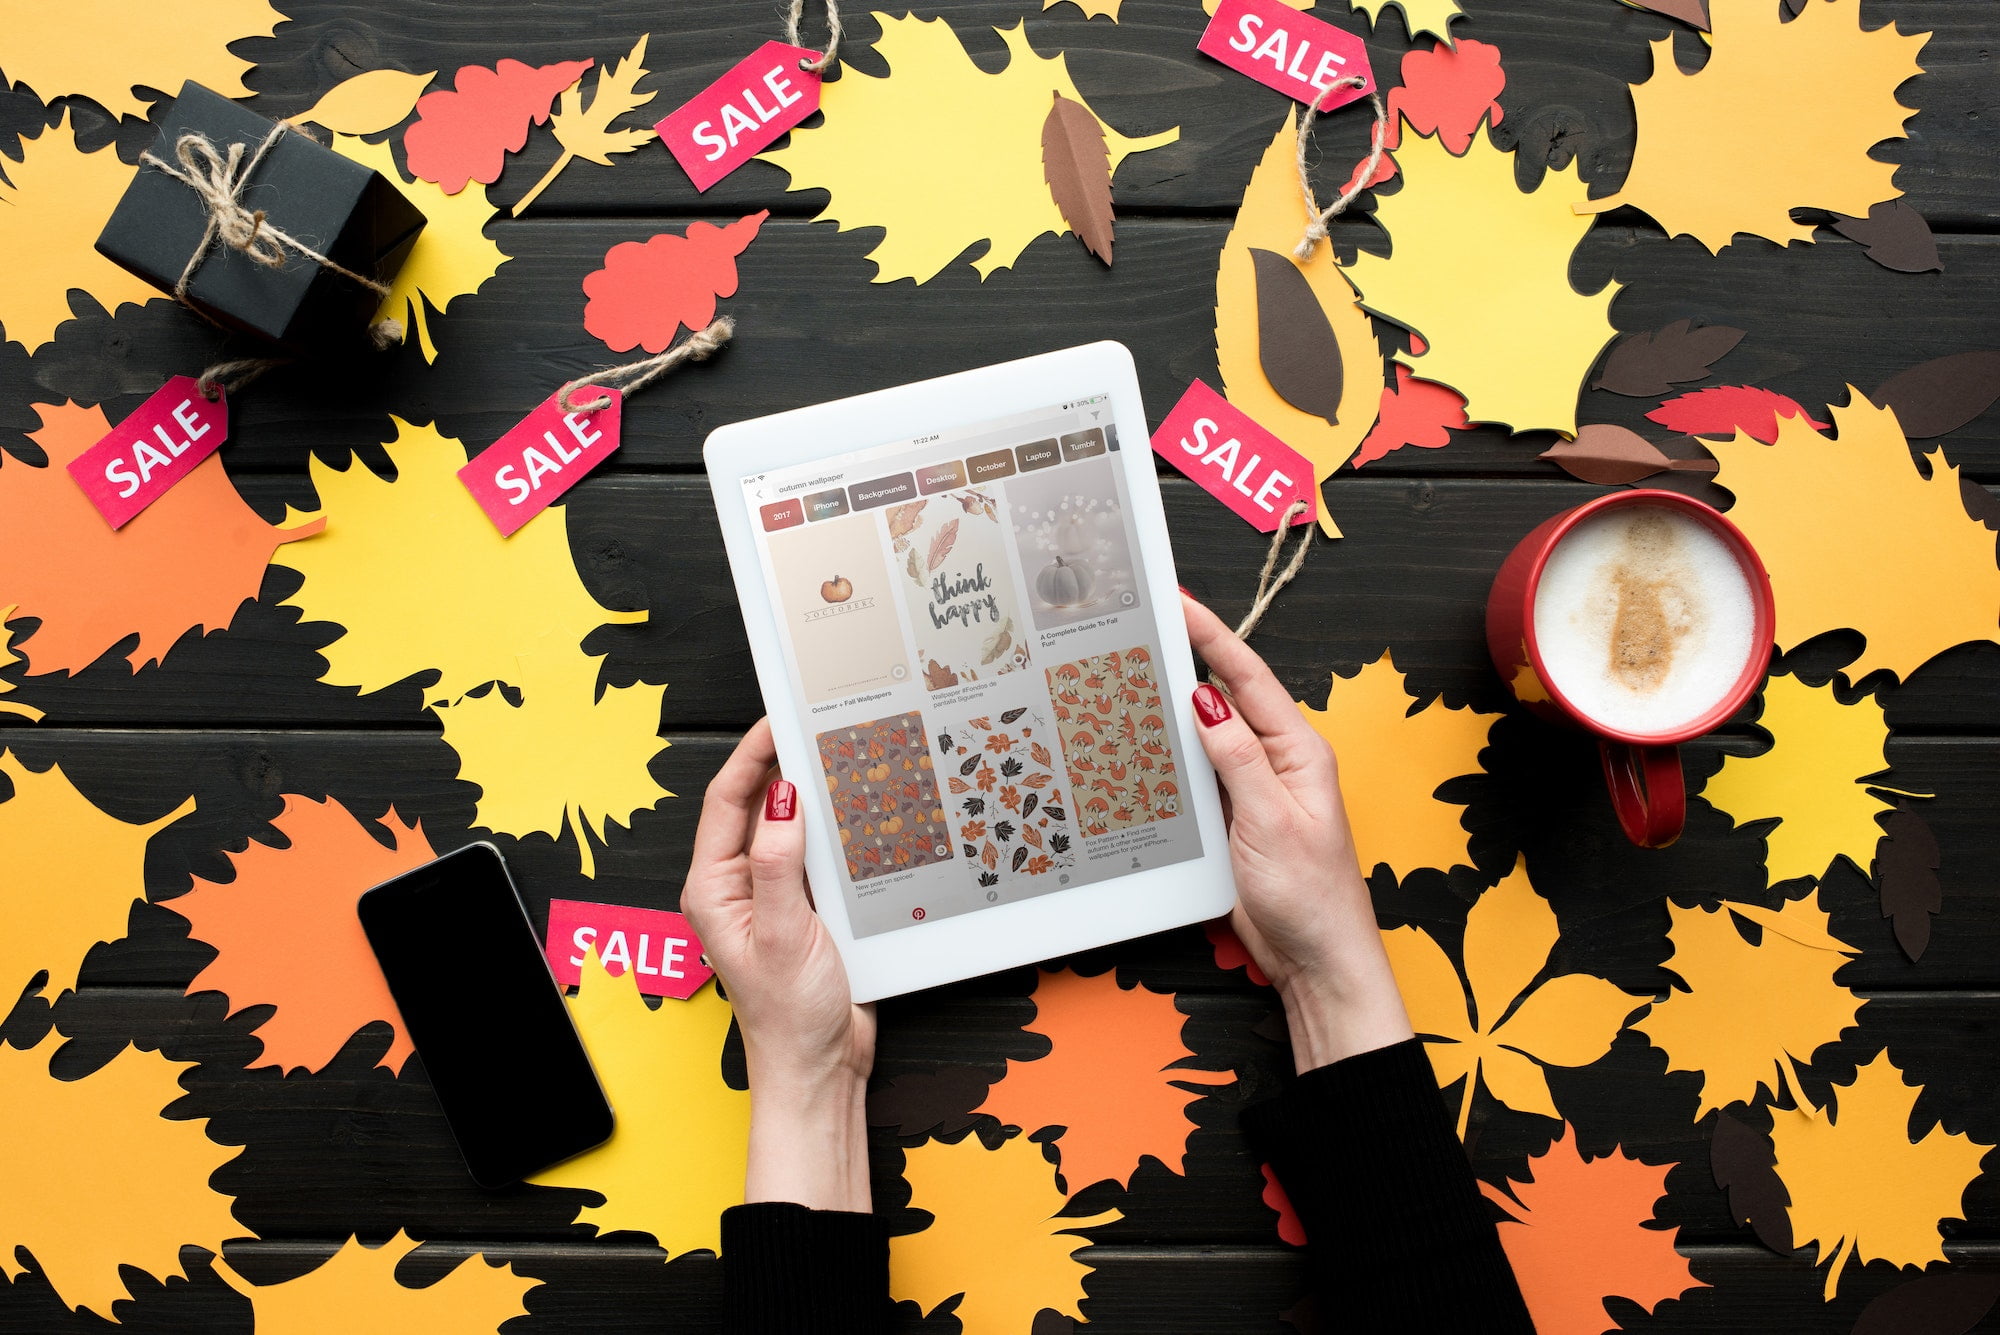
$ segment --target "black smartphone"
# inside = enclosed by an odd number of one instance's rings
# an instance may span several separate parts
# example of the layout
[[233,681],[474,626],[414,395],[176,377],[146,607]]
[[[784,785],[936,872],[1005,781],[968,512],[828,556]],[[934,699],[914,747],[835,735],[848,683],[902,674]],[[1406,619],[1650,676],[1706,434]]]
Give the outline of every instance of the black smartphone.
[[373,888],[359,898],[358,916],[474,1181],[487,1188],[505,1187],[609,1139],[614,1123],[610,1107],[503,860],[493,845],[476,842]]

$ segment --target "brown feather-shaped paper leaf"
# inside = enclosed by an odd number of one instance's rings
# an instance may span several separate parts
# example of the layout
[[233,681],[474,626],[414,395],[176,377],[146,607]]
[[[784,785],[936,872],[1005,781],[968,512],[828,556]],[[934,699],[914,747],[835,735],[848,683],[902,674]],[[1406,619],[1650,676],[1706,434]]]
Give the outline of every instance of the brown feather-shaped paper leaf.
[[1051,195],[1067,225],[1078,235],[1089,251],[1109,266],[1112,262],[1114,223],[1111,162],[1102,124],[1085,105],[1056,93],[1042,129],[1043,173]]
[[1912,962],[1921,959],[1930,938],[1932,916],[1942,908],[1942,890],[1937,875],[1941,853],[1928,823],[1918,813],[1904,806],[1877,815],[1883,830],[1873,862],[1872,875],[1878,889],[1882,915],[1891,919],[1898,942]]
[[1862,1310],[1851,1335],[1969,1335],[2000,1300],[2000,1270],[1968,1270],[1955,1266],[1898,1286],[1879,1295]]
[[1720,324],[1694,327],[1691,319],[1681,319],[1653,332],[1630,333],[1613,345],[1591,387],[1633,397],[1655,397],[1669,393],[1677,385],[1702,380],[1711,373],[1711,368],[1745,336],[1745,331]]
[[1254,268],[1261,368],[1274,390],[1292,406],[1338,426],[1338,412],[1344,389],[1344,364],[1336,336],[1325,311],[1305,275],[1288,257],[1264,249],[1250,248]]
[[1670,469],[1699,472],[1715,472],[1713,460],[1672,459],[1647,439],[1626,428],[1602,423],[1582,426],[1573,440],[1559,442],[1538,457],[1551,461],[1579,479],[1601,485],[1620,485],[1632,483]]
[[1836,214],[1831,224],[1836,232],[1864,246],[1868,258],[1891,270],[1910,273],[1943,270],[1935,238],[1927,222],[1917,210],[1901,199],[1876,203],[1865,218]]
[[1711,1169],[1718,1187],[1727,1193],[1731,1213],[1738,1223],[1751,1227],[1761,1242],[1782,1255],[1790,1255],[1794,1249],[1789,1211],[1791,1196],[1776,1171],[1774,1149],[1770,1139],[1723,1111],[1718,1111],[1711,1143]]
[[946,1137],[958,1134],[978,1121],[972,1111],[986,1099],[992,1080],[975,1067],[951,1066],[895,1077],[869,1092],[866,1107],[867,1122],[872,1126],[891,1128],[900,1136],[931,1135]]
[[1710,31],[1710,21],[1708,0],[1626,0],[1635,7],[1684,21],[1702,32]]
[[1893,409],[1906,439],[1927,439],[1945,435],[1974,420],[2000,397],[2000,351],[1982,350],[1955,354],[1925,362],[1889,378],[1869,397],[1873,402]]

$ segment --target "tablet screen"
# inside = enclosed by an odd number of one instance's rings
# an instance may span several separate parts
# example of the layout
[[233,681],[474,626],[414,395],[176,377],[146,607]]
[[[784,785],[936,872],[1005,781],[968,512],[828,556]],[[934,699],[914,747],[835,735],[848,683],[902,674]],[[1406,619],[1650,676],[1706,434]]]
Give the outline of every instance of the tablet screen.
[[1099,395],[744,479],[745,496],[780,626],[794,706],[815,740],[819,784],[793,774],[805,799],[824,802],[853,934],[861,938],[1201,856],[1200,834],[1182,799],[1182,741],[1159,684],[1159,639],[1125,487],[1109,396]]

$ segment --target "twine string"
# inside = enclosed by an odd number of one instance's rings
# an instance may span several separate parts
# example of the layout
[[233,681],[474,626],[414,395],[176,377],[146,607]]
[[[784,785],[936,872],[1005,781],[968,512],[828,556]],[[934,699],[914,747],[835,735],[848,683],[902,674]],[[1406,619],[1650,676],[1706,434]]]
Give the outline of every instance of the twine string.
[[[1285,537],[1297,518],[1312,508],[1305,498],[1293,500],[1275,530],[1259,575],[1257,590],[1250,608],[1233,632],[1239,640],[1247,642],[1278,595],[1300,573],[1318,525],[1308,524],[1305,533],[1295,546],[1291,557],[1281,569],[1279,563]],[[1209,683],[1226,694],[1228,690],[1212,671],[1209,676]]]
[[558,404],[564,412],[596,412],[610,405],[609,395],[600,395],[588,401],[578,401],[573,397],[576,391],[587,386],[621,390],[626,396],[636,392],[684,362],[705,360],[731,339],[734,331],[733,318],[723,316],[656,356],[604,369],[565,383],[558,393]]
[[[842,21],[837,0],[826,0],[825,9],[829,32],[824,52],[816,61],[801,59],[799,67],[803,71],[823,75],[834,63],[843,32]],[[786,43],[795,47],[802,45],[800,32],[805,0],[789,0],[786,16]]]
[[1297,130],[1296,161],[1298,175],[1309,219],[1302,238],[1292,253],[1301,262],[1311,259],[1316,244],[1329,236],[1327,222],[1342,212],[1371,184],[1384,154],[1387,116],[1383,100],[1377,92],[1368,94],[1375,116],[1369,154],[1364,165],[1347,188],[1322,211],[1318,206],[1311,181],[1307,159],[1311,128],[1320,111],[1318,104],[1329,93],[1342,88],[1362,89],[1368,81],[1360,76],[1351,76],[1331,84],[1303,114]]
[[289,364],[293,358],[247,358],[214,363],[201,372],[196,382],[198,390],[211,402],[217,401],[224,393],[233,393],[243,388],[269,370]]

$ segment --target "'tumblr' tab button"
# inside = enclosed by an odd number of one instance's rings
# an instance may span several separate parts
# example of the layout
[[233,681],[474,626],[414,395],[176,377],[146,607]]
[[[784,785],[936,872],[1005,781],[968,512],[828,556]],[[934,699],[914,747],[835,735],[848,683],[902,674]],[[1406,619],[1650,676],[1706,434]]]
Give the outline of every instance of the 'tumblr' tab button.
[[799,525],[805,521],[801,502],[796,498],[764,505],[759,509],[765,531],[774,531]]
[[1106,446],[1104,432],[1096,427],[1065,435],[1061,439],[1063,457],[1068,463],[1105,454]]
[[1015,451],[1021,472],[1029,471],[1054,465],[1061,461],[1057,439],[1050,439],[1017,447]]
[[857,511],[896,503],[913,499],[917,494],[911,473],[903,473],[849,486],[848,491],[853,508]]

